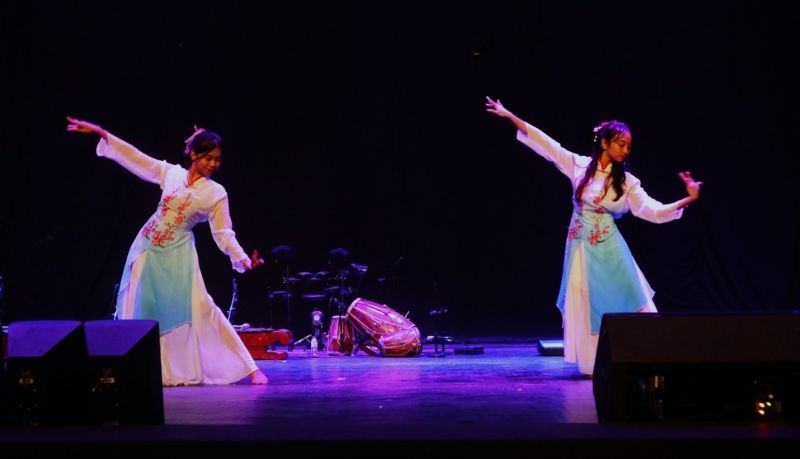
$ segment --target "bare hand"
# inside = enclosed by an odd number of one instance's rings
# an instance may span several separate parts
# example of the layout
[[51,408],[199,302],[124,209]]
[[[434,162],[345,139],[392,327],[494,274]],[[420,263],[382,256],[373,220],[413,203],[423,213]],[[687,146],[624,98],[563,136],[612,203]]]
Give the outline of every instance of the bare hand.
[[487,102],[486,102],[487,112],[495,114],[500,117],[509,118],[511,114],[502,104],[500,100],[495,101],[491,99],[488,95],[486,98]]
[[702,181],[695,181],[688,170],[683,172],[679,172],[679,175],[685,184],[687,193],[690,199],[695,200],[699,199],[700,195],[700,188],[703,183]]
[[89,134],[94,133],[99,135],[104,138],[106,138],[106,132],[103,128],[98,125],[67,116],[66,118],[70,124],[67,126],[66,130],[72,132],[76,132],[85,134]]

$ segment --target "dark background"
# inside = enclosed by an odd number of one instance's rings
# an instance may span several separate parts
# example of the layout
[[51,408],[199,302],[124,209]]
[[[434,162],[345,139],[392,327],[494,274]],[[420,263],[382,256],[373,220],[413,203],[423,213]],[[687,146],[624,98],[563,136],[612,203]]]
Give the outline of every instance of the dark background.
[[[777,3],[731,2],[723,6],[669,2],[646,4],[603,2],[487,2],[481,7],[452,2],[384,2],[305,4],[126,2],[67,2],[3,2],[1,13],[3,119],[0,134],[3,161],[0,266],[6,284],[5,321],[48,318],[104,318],[131,241],[156,206],[160,190],[93,153],[97,139],[65,132],[67,114],[95,122],[155,157],[176,163],[194,123],[220,133],[224,140],[224,169],[214,178],[228,188],[235,231],[246,250],[257,248],[264,254],[281,243],[295,248],[292,272],[327,270],[327,251],[338,246],[350,249],[352,260],[370,266],[360,294],[409,315],[425,333],[430,330],[429,309],[449,308],[445,331],[460,337],[558,337],[561,323],[555,304],[571,207],[569,183],[553,166],[515,141],[513,126],[484,112],[484,96],[499,97],[507,107],[575,151],[586,155],[595,123],[612,117],[629,123],[634,135],[633,170],[652,196],[667,203],[685,196],[677,171],[688,170],[705,182],[702,199],[687,210],[682,220],[659,226],[627,216],[618,222],[639,264],[656,292],[655,302],[661,311],[787,310],[799,307],[800,251],[795,177],[798,170],[797,62],[797,15]],[[268,324],[267,289],[281,288],[279,268],[274,263],[240,277],[214,245],[206,224],[195,229],[203,276],[218,305],[227,311],[234,276],[240,283],[240,304],[235,323]],[[378,282],[402,256],[395,280]],[[298,307],[294,320],[305,325],[307,312]],[[284,326],[279,313],[272,326]]]

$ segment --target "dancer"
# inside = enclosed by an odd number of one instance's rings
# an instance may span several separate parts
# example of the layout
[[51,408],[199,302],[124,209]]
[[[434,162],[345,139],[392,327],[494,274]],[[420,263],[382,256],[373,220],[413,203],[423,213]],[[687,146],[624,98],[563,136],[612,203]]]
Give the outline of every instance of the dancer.
[[678,173],[685,185],[688,196],[669,204],[662,204],[647,195],[636,177],[625,170],[626,160],[630,153],[632,138],[630,130],[624,123],[617,121],[604,121],[595,127],[590,156],[580,156],[567,150],[540,130],[523,121],[503,106],[501,102],[486,97],[486,110],[500,117],[509,119],[517,129],[517,139],[543,157],[554,163],[559,170],[570,179],[573,189],[573,213],[568,231],[561,285],[556,305],[562,313],[564,333],[564,349],[566,362],[577,363],[581,373],[592,375],[602,314],[613,312],[657,312],[652,299],[654,293],[633,258],[614,221],[630,210],[635,216],[654,223],[665,223],[680,218],[685,207],[699,198],[701,182],[696,182],[688,171]]
[[221,185],[210,179],[221,165],[221,138],[213,132],[197,129],[186,141],[185,155],[190,165],[188,169],[152,158],[97,125],[68,116],[67,131],[99,135],[97,155],[112,159],[142,179],[160,185],[162,194],[156,211],[139,232],[131,247],[124,268],[117,301],[116,319],[150,319],[159,321],[163,385],[167,386],[205,384],[229,384],[248,376],[253,384],[266,384],[269,380],[257,366],[234,329],[207,293],[199,266],[192,229],[197,223],[208,221],[216,244],[231,260],[233,269],[241,273],[265,263],[255,250],[249,258],[236,240],[229,214],[227,193]]

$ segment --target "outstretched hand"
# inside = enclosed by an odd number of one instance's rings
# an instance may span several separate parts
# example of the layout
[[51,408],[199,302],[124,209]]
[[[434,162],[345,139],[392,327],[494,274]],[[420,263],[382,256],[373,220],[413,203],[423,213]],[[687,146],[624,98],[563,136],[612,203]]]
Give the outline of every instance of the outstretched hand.
[[76,132],[86,134],[90,134],[94,133],[99,135],[104,138],[106,138],[107,134],[105,130],[98,125],[89,122],[83,121],[73,117],[67,116],[66,118],[69,123],[66,130],[72,132]]
[[253,253],[250,259],[250,269],[254,269],[261,265],[266,264],[265,263],[264,259],[260,257],[257,249],[254,249]]
[[703,183],[702,181],[695,181],[688,170],[683,172],[679,172],[679,175],[685,184],[687,193],[690,199],[695,200],[699,199],[700,195],[700,188]]
[[511,114],[502,104],[500,100],[493,100],[487,96],[486,99],[486,110],[487,112],[495,114],[500,117],[509,118]]

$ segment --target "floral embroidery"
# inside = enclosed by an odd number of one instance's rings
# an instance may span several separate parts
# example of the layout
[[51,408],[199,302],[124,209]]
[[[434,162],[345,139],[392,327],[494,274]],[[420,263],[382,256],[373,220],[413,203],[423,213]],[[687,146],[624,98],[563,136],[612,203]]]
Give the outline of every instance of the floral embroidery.
[[[583,226],[580,219],[580,215],[576,215],[573,223],[570,227],[568,231],[568,239],[571,240],[579,238],[579,233]],[[578,206],[579,211],[582,210],[582,202]]]
[[[170,224],[164,220],[170,209],[169,204],[177,197],[174,193],[164,197],[159,204],[159,210],[145,226],[142,230],[142,235],[151,242],[152,246],[165,247],[167,243],[175,240],[175,231],[185,222],[186,218],[183,212],[187,209],[191,202],[191,195],[187,195],[174,211],[177,215]],[[163,229],[156,229],[159,224]]]
[[603,218],[599,215],[596,215],[591,217],[595,222],[590,230],[588,238],[588,242],[593,246],[600,242],[599,238],[608,234],[609,232],[609,225],[605,225],[601,230],[600,224]]
[[570,228],[568,233],[568,237],[571,241],[572,239],[576,239],[579,237],[579,233],[582,228],[582,224],[578,222],[577,222],[571,227]]
[[149,239],[151,234],[155,231],[154,228],[155,224],[156,224],[155,220],[150,220],[142,230],[142,234],[147,238]]

